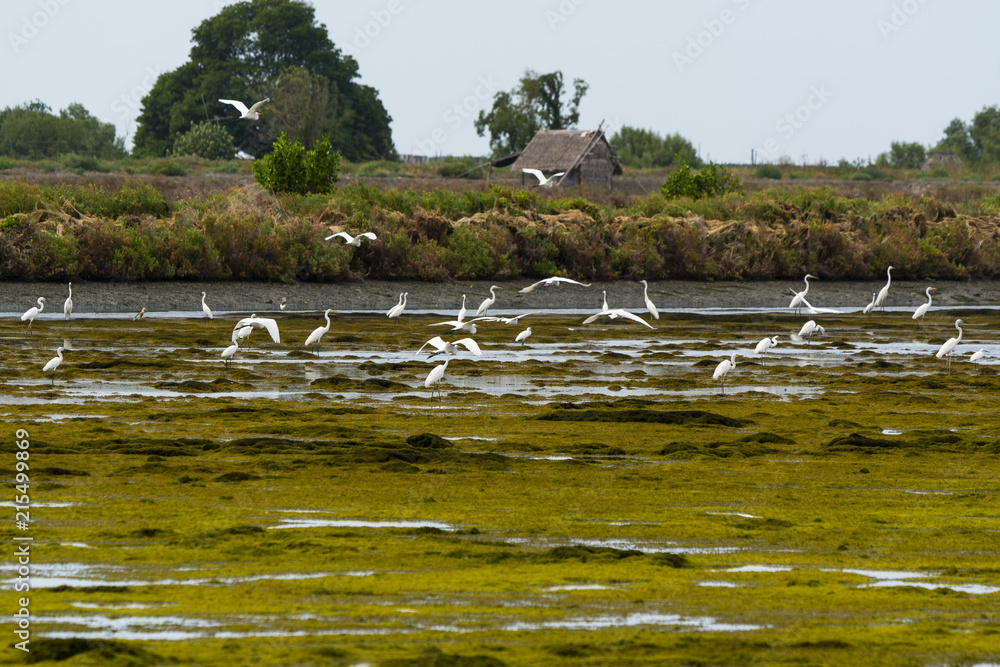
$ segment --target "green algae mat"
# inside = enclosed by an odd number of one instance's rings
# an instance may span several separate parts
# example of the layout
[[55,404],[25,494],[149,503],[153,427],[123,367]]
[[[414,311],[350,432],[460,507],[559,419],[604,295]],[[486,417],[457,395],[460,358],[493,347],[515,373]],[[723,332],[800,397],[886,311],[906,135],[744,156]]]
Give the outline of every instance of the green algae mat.
[[[1,323],[3,452],[9,519],[0,528],[6,543],[5,610],[12,622],[1,664],[116,665],[962,665],[1000,663],[1000,527],[995,312],[932,310],[921,329],[906,312],[817,316],[827,337],[791,340],[808,317],[764,313],[733,315],[663,314],[652,330],[621,320],[582,326],[583,316],[534,314],[515,326],[484,322],[475,336],[483,356],[458,351],[432,396],[423,379],[445,359],[415,352],[435,334],[440,316],[336,314],[315,352],[302,344],[323,319],[319,314],[277,314],[282,343],[257,330],[228,367],[220,357],[237,319],[36,319],[32,336],[16,318]],[[950,368],[934,355],[960,317],[968,324]],[[716,364],[739,353],[724,389],[711,379]],[[777,335],[779,344],[762,359],[752,353],[761,337]],[[60,346],[67,348],[54,375],[40,370]],[[985,347],[985,363],[969,363],[969,353]],[[525,325],[534,330],[524,345],[513,341]]]

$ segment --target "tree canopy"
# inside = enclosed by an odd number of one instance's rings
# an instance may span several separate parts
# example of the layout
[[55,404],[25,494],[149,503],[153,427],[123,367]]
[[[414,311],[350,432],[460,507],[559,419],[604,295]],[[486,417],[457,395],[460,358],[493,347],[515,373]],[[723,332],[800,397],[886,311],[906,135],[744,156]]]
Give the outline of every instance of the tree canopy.
[[511,91],[499,91],[494,96],[494,101],[489,113],[481,110],[475,122],[476,133],[483,137],[488,130],[490,134],[490,145],[496,156],[522,150],[540,129],[572,129],[579,121],[579,104],[590,86],[581,79],[573,79],[573,95],[567,103],[563,99],[565,92],[562,71],[540,75],[528,69],[520,81],[519,87]]
[[100,158],[115,158],[124,156],[124,140],[117,136],[114,124],[101,122],[79,103],[71,104],[57,115],[53,114],[51,108],[37,100],[17,107],[9,107],[0,111],[0,154],[28,158],[52,157],[64,153],[73,153]]
[[945,129],[943,137],[934,150],[954,152],[968,163],[988,162],[993,163],[1000,161],[1000,106],[989,106],[976,113],[971,123],[966,123],[958,118],[953,119]]
[[664,137],[652,130],[634,128],[629,126],[622,126],[612,137],[610,142],[621,163],[627,166],[637,168],[645,168],[679,166],[675,158],[679,157],[681,161],[692,167],[699,168],[703,163],[697,156],[696,151],[691,142],[678,134],[669,134]]
[[[179,134],[190,129],[193,123],[215,117],[225,118],[237,146],[253,154],[267,153],[276,137],[286,131],[290,140],[314,141],[321,134],[329,135],[332,147],[353,161],[395,157],[389,125],[391,120],[373,88],[354,81],[359,76],[357,61],[338,50],[328,36],[325,25],[316,23],[314,8],[301,0],[251,0],[227,6],[194,29],[189,61],[173,71],[161,74],[143,101],[133,148],[137,155],[163,155]],[[238,120],[233,108],[219,103],[218,99],[239,99],[248,105],[270,95],[273,101],[260,110],[260,121]]]

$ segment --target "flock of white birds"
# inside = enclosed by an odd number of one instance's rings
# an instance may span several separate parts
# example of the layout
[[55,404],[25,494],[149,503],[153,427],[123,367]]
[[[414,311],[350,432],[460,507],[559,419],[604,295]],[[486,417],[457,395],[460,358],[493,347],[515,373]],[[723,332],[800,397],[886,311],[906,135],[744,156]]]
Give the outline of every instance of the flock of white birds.
[[[496,303],[501,286],[493,285],[471,319],[466,319],[466,294],[463,299],[456,319],[430,324],[449,327],[448,333],[476,335],[478,325],[487,322],[517,323],[520,319],[537,313],[531,312],[512,317],[489,316],[489,311]],[[417,355],[429,346],[434,349],[428,356],[445,355],[445,362],[434,367],[425,379],[424,386],[433,392],[443,378],[452,355],[461,347],[478,356],[482,356],[482,350],[473,338],[467,336],[451,343],[436,335],[418,348]],[[221,358],[228,367],[240,349],[240,341],[247,339],[254,329],[265,329],[275,343],[281,343],[277,320],[253,315],[238,321],[232,331],[231,344],[221,352]],[[589,324],[601,318],[630,320],[653,330],[653,324],[622,308],[610,308],[605,291],[601,310],[583,320],[583,324]],[[809,279],[818,280],[816,276],[808,274],[804,277],[805,289],[795,293],[788,307],[798,312],[804,308],[811,314],[841,312],[834,309],[813,307],[806,298],[810,286]],[[328,308],[324,313],[326,324],[313,330],[305,340],[304,345],[318,355],[318,344],[331,327],[330,312],[337,312]],[[936,358],[946,358],[950,373],[952,355],[962,338],[962,319],[955,322],[958,335],[947,340],[936,353]],[[538,288],[568,284],[586,287],[591,285],[567,278],[552,276],[518,290],[522,295]],[[736,366],[737,352],[720,362],[713,373],[713,380],[718,382],[724,394],[726,378]],[[815,334],[826,336],[825,328],[810,318],[793,337],[810,343]],[[891,283],[891,266],[887,270],[888,282],[862,312],[869,315],[878,306],[884,307]],[[377,240],[374,233],[366,232],[353,236],[345,232],[338,232],[325,239],[341,238],[346,245],[359,246],[362,239]],[[36,306],[27,310],[20,318],[27,323],[28,334],[33,333],[32,323],[45,308],[45,297],[38,297]],[[778,345],[778,336],[761,338],[753,353],[763,362],[766,352]],[[388,319],[398,321],[406,310],[408,293],[404,292],[399,295],[399,302],[386,312]],[[651,319],[659,320],[659,311],[649,296],[647,280],[642,280],[644,305]],[[58,347],[55,356],[43,366],[43,372],[50,372],[53,384],[56,370],[63,361],[64,347]],[[916,309],[911,318],[922,322],[931,305],[933,286],[925,291],[928,301]],[[64,319],[70,319],[73,311],[72,283],[68,283],[69,292],[63,307]],[[214,315],[206,302],[207,292],[201,292],[201,307],[206,318],[213,319]],[[514,342],[523,345],[533,331],[528,327],[515,335]],[[979,349],[970,356],[970,362],[978,363],[985,355],[985,350]],[[285,310],[288,299],[282,298],[279,309]],[[147,312],[144,307],[133,319],[139,319]]]

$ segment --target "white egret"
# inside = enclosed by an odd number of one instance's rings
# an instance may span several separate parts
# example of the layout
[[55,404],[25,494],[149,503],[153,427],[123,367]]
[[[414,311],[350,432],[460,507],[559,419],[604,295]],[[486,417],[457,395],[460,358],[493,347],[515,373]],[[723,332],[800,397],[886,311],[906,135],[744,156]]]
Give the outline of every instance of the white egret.
[[388,318],[398,320],[402,314],[406,306],[406,302],[408,294],[405,292],[400,294],[399,303],[390,309],[387,313]]
[[28,332],[33,334],[32,327],[33,320],[43,311],[45,303],[45,298],[40,296],[37,300],[38,306],[28,309],[21,317],[21,321],[28,321]]
[[425,342],[418,350],[417,355],[429,345],[437,351],[429,353],[429,356],[435,356],[438,354],[446,353],[450,355],[458,353],[458,346],[462,346],[477,356],[482,356],[482,350],[473,338],[465,338],[451,342],[446,342],[441,337],[437,336]]
[[648,296],[648,284],[646,280],[641,281],[644,286],[644,297],[645,305],[648,311],[653,317],[655,319],[659,320],[659,314],[657,309],[655,305]]
[[287,299],[286,297],[282,297],[280,304],[279,302],[279,307],[281,311],[285,311],[287,304]]
[[796,313],[800,309],[809,290],[809,279],[819,279],[811,274],[807,274],[804,278],[805,286],[804,290],[796,293],[789,305],[788,308],[796,310]]
[[245,327],[260,328],[266,329],[270,335],[274,343],[280,343],[280,336],[277,322],[271,318],[257,317],[255,313],[250,317],[239,320],[234,327],[234,331]]
[[54,374],[56,369],[63,361],[63,355],[64,347],[58,347],[56,351],[57,356],[49,360],[43,367],[43,372],[52,371],[52,384],[54,384]]
[[936,354],[937,358],[947,357],[948,363],[948,371],[950,374],[950,366],[951,356],[956,347],[961,340],[963,332],[960,325],[964,323],[962,319],[956,319],[955,326],[959,333],[957,337],[950,338],[944,343]]
[[208,306],[205,301],[206,296],[206,292],[202,291],[202,298],[201,302],[203,311],[209,319],[213,319],[213,314],[211,310]]
[[730,359],[724,360],[718,364],[713,374],[713,380],[718,380],[720,383],[720,390],[724,395],[724,384],[726,377],[730,371],[736,367],[736,357],[740,355],[733,353]]
[[69,281],[68,286],[69,293],[67,298],[64,303],[64,317],[66,320],[70,320],[73,308],[72,293],[72,283]]
[[811,343],[811,338],[817,331],[826,337],[825,330],[822,326],[817,324],[814,320],[809,320],[803,325],[798,334],[798,338],[807,338],[807,343]]
[[759,341],[755,348],[755,353],[763,358],[769,350],[777,345],[778,340],[778,336],[770,338],[765,337]]
[[234,331],[233,344],[225,348],[220,355],[226,365],[230,367],[234,356],[239,349],[239,347]]
[[512,324],[516,324],[521,318],[536,314],[540,311],[533,311],[531,312],[522,314],[517,316],[511,317],[498,317],[497,319],[506,325]]
[[828,308],[819,308],[813,307],[804,297],[801,299],[802,303],[810,314],[817,314],[832,313],[839,314],[839,310]]
[[628,319],[641,324],[651,329],[656,328],[638,316],[623,309],[614,309],[600,312],[585,319],[582,324],[589,324],[600,317],[605,316],[613,320],[619,318]]
[[935,290],[938,288],[932,287],[928,287],[925,292],[928,299],[927,303],[920,305],[915,311],[911,319],[915,320],[920,319],[920,325],[922,328],[923,322],[923,318],[928,311],[932,303],[931,290]]
[[969,361],[976,364],[978,367],[978,363],[985,355],[985,349],[979,349],[979,350],[971,354]]
[[875,291],[872,294],[872,299],[871,303],[864,308],[862,312],[865,314],[870,314],[875,307],[876,295]]
[[530,326],[523,331],[518,334],[515,339],[515,342],[519,342],[523,345],[525,340],[533,333]]
[[879,292],[875,301],[875,307],[882,307],[884,311],[884,305],[891,283],[891,270],[895,267],[889,266],[887,270],[887,276],[888,278],[887,283]]
[[[445,351],[446,358],[444,363],[437,366],[432,369],[425,380],[425,387],[431,389],[431,397],[433,397],[434,393],[433,385],[441,381],[447,368],[450,359],[450,355],[446,349]],[[440,394],[440,390],[438,390],[439,396]]]
[[248,109],[243,102],[236,100],[219,99],[219,102],[232,105],[238,109],[241,113],[239,119],[254,120],[259,119],[258,109],[265,103],[271,100],[267,98],[257,102]]
[[565,172],[558,172],[547,178],[544,176],[543,172],[537,169],[527,168],[522,168],[522,172],[533,175],[539,181],[537,187],[551,188],[555,183],[555,179],[564,175]]
[[429,326],[451,326],[450,331],[464,331],[472,334],[476,334],[477,328],[476,323],[481,322],[494,322],[499,320],[499,318],[490,316],[483,316],[464,321],[454,320],[429,324]]
[[590,284],[585,284],[571,279],[558,277],[549,277],[519,290],[519,293],[528,293],[540,286],[546,286],[557,285],[561,283],[566,283],[578,285],[589,288]]
[[329,315],[334,309],[326,309],[324,315],[327,325],[318,327],[309,334],[304,344],[307,348],[310,345],[314,345],[314,352],[318,357],[318,344],[323,335],[327,333],[331,327],[331,323]]
[[141,319],[142,319],[146,312],[146,308],[144,307],[133,317],[133,321],[137,321]]
[[461,322],[464,318],[467,312],[466,305],[466,296],[467,295],[463,294],[462,301],[462,305],[458,313],[457,321]]
[[246,339],[247,343],[247,348],[249,348],[249,337],[252,332],[254,327],[248,325],[246,326],[234,328],[232,338],[234,344],[240,340]]
[[490,289],[491,296],[483,300],[476,312],[477,316],[486,314],[490,308],[494,305],[496,298],[495,290],[503,288],[493,285]]
[[325,237],[325,240],[330,240],[338,237],[344,240],[345,245],[350,245],[356,247],[360,247],[362,238],[366,238],[373,241],[377,239],[376,235],[372,232],[364,232],[355,237],[345,232],[338,232],[338,233]]

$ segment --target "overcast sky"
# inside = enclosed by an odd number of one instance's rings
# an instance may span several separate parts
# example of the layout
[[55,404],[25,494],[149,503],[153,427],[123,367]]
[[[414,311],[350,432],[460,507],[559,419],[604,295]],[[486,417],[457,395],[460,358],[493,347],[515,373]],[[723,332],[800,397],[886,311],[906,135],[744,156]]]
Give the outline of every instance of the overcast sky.
[[[749,162],[751,148],[766,162],[786,156],[796,162],[874,157],[895,141],[935,144],[952,118],[968,121],[983,107],[998,104],[1000,3],[987,0],[826,0],[714,0],[701,2],[580,0],[507,0],[498,3],[463,0],[351,0],[314,3],[318,22],[325,24],[334,43],[359,61],[361,81],[376,88],[391,117],[394,142],[398,152],[434,155],[488,154],[488,137],[477,137],[472,118],[491,104],[494,91],[513,89],[527,68],[542,73],[561,70],[570,90],[573,78],[583,78],[591,87],[582,102],[580,128],[626,125],[682,135],[698,147],[703,158],[723,162]],[[229,3],[225,0],[3,0],[0,10],[0,108],[40,99],[57,111],[76,101],[132,139],[141,99],[160,73],[175,69],[189,58],[191,29]]]

